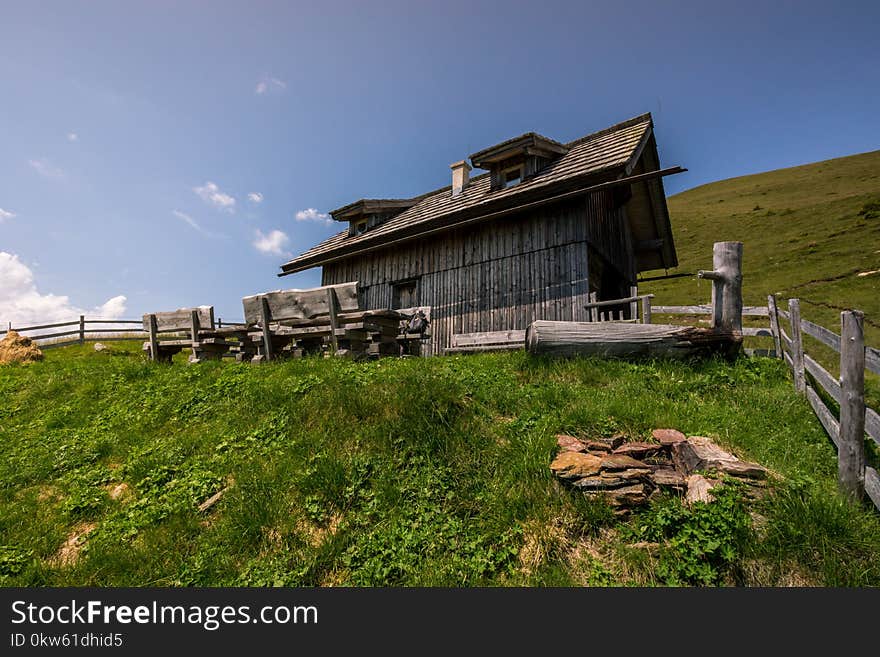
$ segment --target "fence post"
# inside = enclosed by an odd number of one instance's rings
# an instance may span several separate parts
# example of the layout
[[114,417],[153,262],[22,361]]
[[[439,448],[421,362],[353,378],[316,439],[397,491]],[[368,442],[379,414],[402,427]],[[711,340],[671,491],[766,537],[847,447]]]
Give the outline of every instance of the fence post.
[[85,318],[82,314],[79,317],[79,344],[84,344],[85,338]]
[[838,458],[838,482],[843,494],[860,501],[864,496],[865,464],[864,436],[865,424],[864,374],[865,362],[865,350],[863,330],[863,312],[857,311],[842,311],[841,318],[840,379],[841,383],[840,422]]
[[789,310],[790,316],[792,361],[793,377],[796,391],[804,394],[806,387],[805,373],[804,366],[804,355],[801,326],[801,321],[799,303],[799,299],[789,299]]
[[652,296],[648,295],[642,298],[642,324],[651,324],[652,320],[651,313],[651,297]]
[[[634,299],[634,300],[630,302],[630,315],[629,319],[634,320],[638,320],[638,299]],[[630,286],[630,296],[634,297],[638,296],[638,287],[638,285]]]
[[774,345],[777,358],[784,360],[779,329],[779,320],[777,304],[775,295],[768,295],[768,311],[771,333],[774,340]]
[[[599,313],[598,308],[594,306],[590,308],[590,321],[595,322],[599,322]],[[598,301],[598,292],[590,292],[589,295],[589,302],[594,303]]]
[[712,293],[713,319],[713,328],[730,331],[742,331],[742,264],[743,242],[718,242],[713,245],[713,271],[698,270],[698,277],[713,281]]
[[158,331],[157,320],[155,314],[149,314],[149,336],[151,360],[154,361],[159,361],[158,344]]

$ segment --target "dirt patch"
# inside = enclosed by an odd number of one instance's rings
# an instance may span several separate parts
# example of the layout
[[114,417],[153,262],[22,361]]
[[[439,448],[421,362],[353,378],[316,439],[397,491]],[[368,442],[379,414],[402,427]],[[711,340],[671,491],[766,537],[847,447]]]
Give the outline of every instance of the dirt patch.
[[21,335],[14,330],[10,330],[0,342],[0,364],[7,363],[27,363],[39,361],[43,359],[43,353],[39,348],[30,338]]
[[75,526],[63,544],[55,555],[50,559],[50,564],[57,567],[64,567],[74,565],[79,558],[80,553],[84,546],[87,535],[97,527],[97,524],[93,522],[86,522]]
[[113,500],[123,499],[129,496],[131,491],[130,487],[126,483],[122,482],[123,483],[111,484],[105,486],[109,496]]
[[59,491],[56,487],[49,485],[45,485],[40,487],[37,497],[37,501],[42,503],[47,502],[54,502],[60,500],[61,496]]

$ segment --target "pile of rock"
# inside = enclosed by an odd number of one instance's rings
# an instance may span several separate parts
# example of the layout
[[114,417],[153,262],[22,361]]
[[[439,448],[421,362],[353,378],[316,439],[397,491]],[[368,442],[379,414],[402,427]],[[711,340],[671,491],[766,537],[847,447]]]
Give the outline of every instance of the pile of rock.
[[755,486],[762,486],[769,472],[763,466],[741,460],[720,448],[707,438],[698,436],[688,437],[675,429],[656,429],[651,433],[655,442],[631,441],[622,435],[606,438],[584,439],[562,434],[556,436],[560,450],[550,466],[551,470],[558,478],[590,495],[602,495],[613,506],[622,511],[645,503],[660,490],[667,490],[684,496],[688,502],[710,501],[712,497],[710,491],[719,484],[722,475],[729,475]]

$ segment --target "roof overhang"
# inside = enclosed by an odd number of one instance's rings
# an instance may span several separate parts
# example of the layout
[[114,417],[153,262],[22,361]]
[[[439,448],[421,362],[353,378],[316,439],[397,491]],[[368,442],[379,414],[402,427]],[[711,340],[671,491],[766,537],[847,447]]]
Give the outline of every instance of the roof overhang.
[[[510,215],[533,208],[574,198],[593,192],[655,179],[688,171],[684,168],[676,166],[631,176],[613,177],[621,174],[620,170],[609,171],[606,175],[612,178],[596,183],[595,174],[582,178],[571,178],[554,187],[555,194],[547,196],[547,188],[536,189],[531,195],[520,194],[504,200],[507,206],[500,204],[483,204],[465,209],[457,213],[444,215],[409,227],[394,233],[393,237],[383,234],[372,240],[358,242],[347,247],[343,246],[329,253],[319,254],[309,258],[301,258],[283,265],[278,276],[283,276],[345,259],[457,228]],[[593,184],[587,185],[587,179],[592,179]]]
[[398,210],[403,211],[413,206],[419,201],[419,197],[411,199],[361,199],[340,208],[330,211],[332,218],[337,221],[348,221],[360,215],[379,213]]
[[476,168],[487,169],[493,165],[521,154],[536,155],[548,157],[552,159],[565,154],[569,151],[568,147],[556,141],[536,133],[531,132],[482,150],[470,155],[471,164]]

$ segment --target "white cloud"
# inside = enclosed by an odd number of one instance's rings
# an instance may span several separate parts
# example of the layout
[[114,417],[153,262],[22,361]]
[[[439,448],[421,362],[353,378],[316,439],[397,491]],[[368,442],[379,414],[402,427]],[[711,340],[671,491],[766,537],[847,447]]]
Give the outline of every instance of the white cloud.
[[5,220],[15,218],[16,214],[10,211],[0,208],[0,224]]
[[284,247],[289,243],[289,237],[283,232],[276,229],[265,235],[257,228],[253,246],[262,253],[274,255],[282,255]]
[[78,134],[74,132],[71,132],[67,134],[67,140],[71,142],[75,142],[79,140],[79,138]]
[[172,214],[179,219],[183,221],[195,230],[211,238],[225,238],[226,235],[211,232],[205,229],[191,216],[179,210],[173,210]]
[[273,77],[267,74],[263,74],[255,87],[255,94],[262,95],[272,92],[280,92],[285,90],[287,86],[285,82],[275,77]]
[[204,185],[193,188],[194,192],[207,203],[221,210],[230,212],[234,212],[236,203],[236,199],[232,196],[222,192],[215,183],[208,181]]
[[264,197],[262,193],[256,192],[251,192],[248,194],[248,198],[252,203],[258,204],[262,202]]
[[67,295],[43,294],[38,291],[31,269],[19,260],[17,255],[0,251],[0,280],[3,284],[0,288],[0,325],[5,327],[9,321],[15,326],[24,326],[75,320],[81,315],[96,319],[118,319],[126,313],[126,297],[122,295],[113,297],[100,306],[86,310],[72,304]]
[[294,218],[298,221],[313,221],[322,222],[328,225],[332,225],[333,221],[327,213],[322,213],[314,208],[306,208],[308,209],[297,211]]
[[65,172],[61,169],[52,165],[47,159],[35,159],[29,160],[28,164],[38,173],[43,176],[50,179],[63,179],[65,176]]

